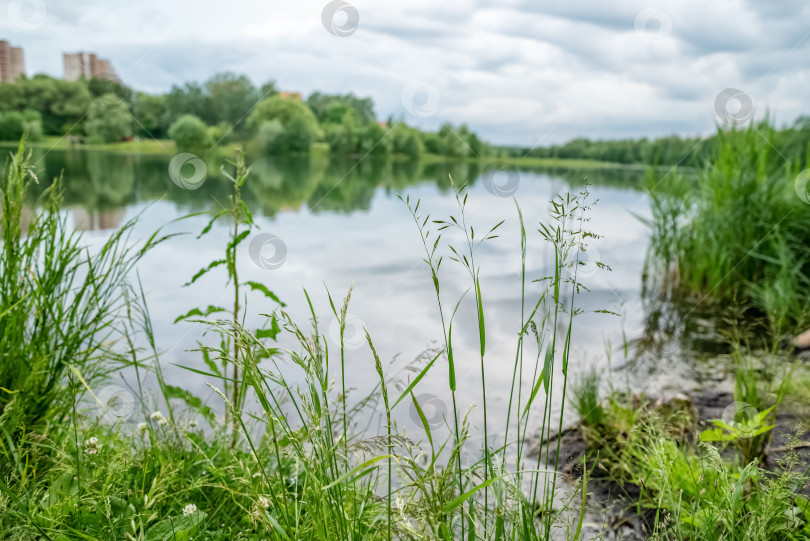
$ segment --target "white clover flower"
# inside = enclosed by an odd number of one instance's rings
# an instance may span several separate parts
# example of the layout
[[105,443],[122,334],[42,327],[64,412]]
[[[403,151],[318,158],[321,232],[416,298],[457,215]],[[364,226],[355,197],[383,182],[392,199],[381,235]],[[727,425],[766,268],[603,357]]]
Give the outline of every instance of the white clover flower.
[[138,433],[142,435],[147,431],[148,427],[147,423],[143,422],[139,422],[137,426]]
[[197,425],[198,424],[196,420],[192,420],[189,422],[189,426],[192,428],[195,428]]
[[165,417],[162,417],[157,421],[159,426],[165,426],[169,424],[169,419]]
[[97,455],[98,451],[101,446],[98,442],[98,437],[90,437],[85,443],[85,453],[89,455]]
[[154,421],[160,421],[164,418],[163,414],[159,411],[155,411],[150,415],[150,419]]
[[197,508],[195,504],[189,504],[185,506],[183,510],[183,514],[184,516],[188,516],[196,512]]

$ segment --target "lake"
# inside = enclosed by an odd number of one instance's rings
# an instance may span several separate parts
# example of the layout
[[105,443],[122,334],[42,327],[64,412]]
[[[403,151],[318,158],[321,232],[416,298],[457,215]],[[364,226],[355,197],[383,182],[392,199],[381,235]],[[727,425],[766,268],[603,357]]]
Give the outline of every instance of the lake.
[[[424,164],[297,158],[248,157],[252,170],[243,194],[261,232],[280,238],[282,252],[261,253],[277,263],[266,269],[253,262],[245,242],[239,255],[240,279],[262,282],[287,304],[289,313],[306,329],[310,318],[303,291],[308,290],[330,347],[335,347],[336,325],[326,296],[327,287],[338,304],[353,284],[347,332],[347,376],[352,389],[350,402],[364,396],[379,382],[362,330],[368,329],[394,387],[414,375],[407,367],[424,366],[425,352],[442,342],[441,325],[422,243],[411,215],[397,194],[420,202],[419,213],[437,219],[460,216],[449,178],[468,185],[467,221],[480,233],[504,219],[499,235],[476,250],[487,323],[486,385],[491,427],[503,426],[513,368],[521,304],[519,223],[513,194],[522,211],[529,238],[527,259],[528,307],[541,286],[531,281],[549,275],[551,253],[537,232],[538,223],[549,221],[549,201],[559,193],[580,191],[588,181],[592,205],[588,228],[602,236],[586,251],[579,278],[590,289],[577,297],[577,306],[586,312],[575,319],[570,372],[575,375],[595,366],[607,372],[614,387],[652,393],[680,385],[670,368],[682,349],[677,337],[685,331],[667,308],[643,298],[641,282],[650,234],[642,219],[649,216],[649,199],[644,187],[644,172],[632,169],[508,169],[483,174],[478,165],[463,163]],[[85,232],[87,243],[97,246],[120,224],[139,218],[133,241],[143,241],[157,229],[178,234],[152,251],[139,263],[138,272],[148,299],[164,374],[169,383],[187,388],[219,410],[222,402],[203,382],[209,379],[176,366],[206,369],[195,347],[208,340],[199,324],[173,321],[195,307],[230,306],[232,299],[221,267],[188,287],[182,286],[200,269],[222,256],[229,232],[224,222],[198,241],[196,235],[228,197],[229,185],[220,172],[222,158],[205,159],[206,178],[196,190],[184,189],[171,181],[168,171],[171,156],[121,154],[78,150],[48,152],[36,149],[32,160],[42,181],[63,174],[65,208],[72,226]],[[458,402],[461,412],[482,401],[476,314],[471,294],[460,304],[453,335],[458,383]],[[448,434],[441,420],[450,407],[446,362],[441,359],[415,390],[436,433]],[[444,307],[449,310],[473,283],[445,246],[441,275]],[[264,296],[249,294],[247,326],[275,307]],[[418,419],[406,401],[396,409],[393,416],[405,433],[416,429]],[[535,354],[527,348],[524,371],[530,377]],[[461,248],[461,237],[448,229],[445,239]],[[133,387],[131,372],[112,384]],[[480,406],[469,417],[474,425],[480,425]],[[288,359],[279,364],[291,375],[296,373]],[[597,269],[594,259],[608,264],[612,271]],[[141,421],[137,407],[128,420]],[[564,420],[576,419],[569,407]]]

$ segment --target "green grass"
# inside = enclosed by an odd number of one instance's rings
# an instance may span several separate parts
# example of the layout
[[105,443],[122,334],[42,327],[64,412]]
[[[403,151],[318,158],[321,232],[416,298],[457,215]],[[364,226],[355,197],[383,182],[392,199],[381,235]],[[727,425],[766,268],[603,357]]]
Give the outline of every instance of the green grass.
[[580,376],[575,380],[571,390],[571,403],[584,423],[591,426],[600,426],[604,420],[605,412],[600,400],[599,394],[601,385],[601,376],[595,367],[592,367],[590,371]]
[[[775,468],[767,469],[761,466],[765,448],[756,444],[756,433],[736,433],[732,437],[715,439],[710,443],[694,439],[697,422],[688,406],[677,402],[658,405],[613,392],[602,402],[604,416],[599,424],[591,424],[583,417],[583,434],[589,446],[588,461],[599,462],[592,479],[612,484],[633,508],[651,539],[684,540],[810,539],[810,508],[802,492],[809,480],[807,466],[795,451],[790,449]],[[748,454],[753,447],[759,454],[751,458]],[[763,433],[771,433],[766,425]]]
[[679,174],[651,175],[650,184],[653,216],[651,221],[652,239],[647,275],[654,279],[673,277],[669,286],[684,291],[700,303],[723,303],[753,310],[764,316],[772,337],[799,330],[808,322],[808,302],[810,263],[810,208],[795,191],[794,180],[798,173],[798,163],[787,163],[774,148],[775,130],[767,123],[753,124],[744,130],[718,131],[711,161],[694,176],[686,177]]
[[[555,528],[582,529],[582,516],[564,514],[577,494],[560,499],[555,481],[557,463],[546,458],[526,461],[523,435],[552,432],[553,386],[565,387],[578,281],[562,271],[586,240],[587,191],[553,200],[550,220],[535,226],[556,253],[552,276],[527,277],[525,262],[527,231],[518,207],[523,255],[520,286],[524,309],[515,316],[522,330],[515,338],[514,376],[508,414],[510,421],[499,443],[488,432],[490,412],[483,401],[483,433],[472,434],[467,416],[456,407],[453,338],[460,298],[447,298],[441,286],[442,264],[460,265],[467,271],[477,316],[478,361],[485,386],[488,363],[486,295],[475,256],[482,243],[495,242],[500,222],[481,235],[467,224],[467,195],[464,185],[455,187],[458,210],[450,216],[432,220],[417,203],[405,198],[425,248],[426,284],[433,287],[446,346],[397,394],[369,335],[366,362],[376,370],[380,384],[366,397],[346,389],[344,347],[329,348],[309,292],[302,299],[312,316],[302,328],[266,283],[240,282],[237,253],[253,228],[252,218],[240,195],[249,173],[240,155],[230,175],[234,194],[199,235],[205,235],[222,219],[231,233],[223,255],[187,281],[190,288],[202,274],[220,271],[234,294],[232,307],[195,308],[177,319],[206,328],[208,339],[197,347],[202,364],[186,369],[204,376],[222,403],[209,405],[163,376],[146,300],[140,288],[129,281],[138,258],[161,239],[157,235],[133,249],[127,224],[98,251],[85,249],[81,235],[68,230],[59,208],[58,182],[43,206],[22,211],[26,188],[32,181],[22,146],[3,179],[3,293],[0,332],[5,357],[1,368],[3,437],[0,441],[0,530],[5,538],[90,539],[550,539]],[[453,415],[450,439],[438,439],[416,399],[419,382],[436,370],[449,370]],[[134,367],[137,375],[137,430],[112,414],[117,406],[101,392],[107,376],[123,365]],[[423,431],[404,435],[392,421],[392,411],[412,406],[421,415]],[[383,416],[382,433],[360,430],[351,420],[370,413]],[[152,400],[139,386],[147,370],[157,376],[158,396]],[[266,305],[249,307],[242,301],[245,288],[262,292]],[[454,228],[464,241],[459,246],[443,243],[442,230]],[[267,315],[259,328],[243,327],[248,311]],[[339,307],[326,295],[343,328],[351,292]],[[534,338],[537,357],[524,358],[524,339]],[[276,341],[283,334],[298,346],[281,350]],[[483,443],[470,454],[464,443],[473,435]],[[540,293],[528,293],[527,279],[541,283]],[[534,365],[534,377],[524,380],[524,362]],[[563,341],[551,330],[568,329]],[[145,339],[146,351],[134,346]],[[244,410],[249,401],[259,409]]]

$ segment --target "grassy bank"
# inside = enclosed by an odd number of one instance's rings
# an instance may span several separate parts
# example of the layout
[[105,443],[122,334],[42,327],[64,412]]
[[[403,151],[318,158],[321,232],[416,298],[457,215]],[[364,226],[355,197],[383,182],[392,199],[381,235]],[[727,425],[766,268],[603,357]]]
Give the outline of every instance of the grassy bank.
[[701,303],[721,303],[763,318],[772,337],[804,330],[808,324],[810,289],[810,214],[806,191],[797,185],[801,164],[783,159],[774,146],[775,130],[765,122],[740,130],[720,131],[715,138],[715,149],[707,165],[688,178],[678,174],[650,175],[650,188],[652,199],[652,244],[647,275],[661,288],[688,294]]

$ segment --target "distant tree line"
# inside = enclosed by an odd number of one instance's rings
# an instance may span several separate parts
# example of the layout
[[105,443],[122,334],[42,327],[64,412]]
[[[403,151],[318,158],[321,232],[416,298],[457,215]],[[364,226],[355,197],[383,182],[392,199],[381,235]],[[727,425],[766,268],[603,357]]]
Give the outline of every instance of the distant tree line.
[[96,78],[66,81],[39,74],[31,78],[23,77],[12,83],[0,83],[0,140],[17,140],[26,129],[30,138],[36,139],[46,135],[72,135],[93,143],[122,141],[133,137],[174,140],[182,149],[204,149],[217,144],[235,141],[248,142],[271,154],[308,152],[314,143],[327,143],[331,152],[349,155],[403,155],[415,158],[425,153],[461,158],[486,156],[491,148],[465,125],[456,127],[446,124],[436,133],[423,132],[394,119],[378,122],[372,100],[351,94],[333,95],[316,92],[303,101],[299,96],[280,93],[272,80],[257,88],[246,76],[227,72],[217,74],[201,84],[194,82],[174,87],[166,94],[158,95],[135,91],[117,81]]
[[[716,147],[721,139],[716,135],[705,137],[682,137],[675,134],[667,137],[612,140],[592,140],[585,138],[576,138],[564,144],[533,148],[517,147],[496,147],[495,152],[505,157],[514,158],[522,157],[566,159],[585,159],[627,164],[633,164],[699,167],[705,164],[715,153]],[[801,116],[794,123],[776,131],[773,142],[782,157],[794,165],[807,166],[810,155],[810,116]],[[770,120],[765,120],[762,125],[763,129],[770,129]]]

